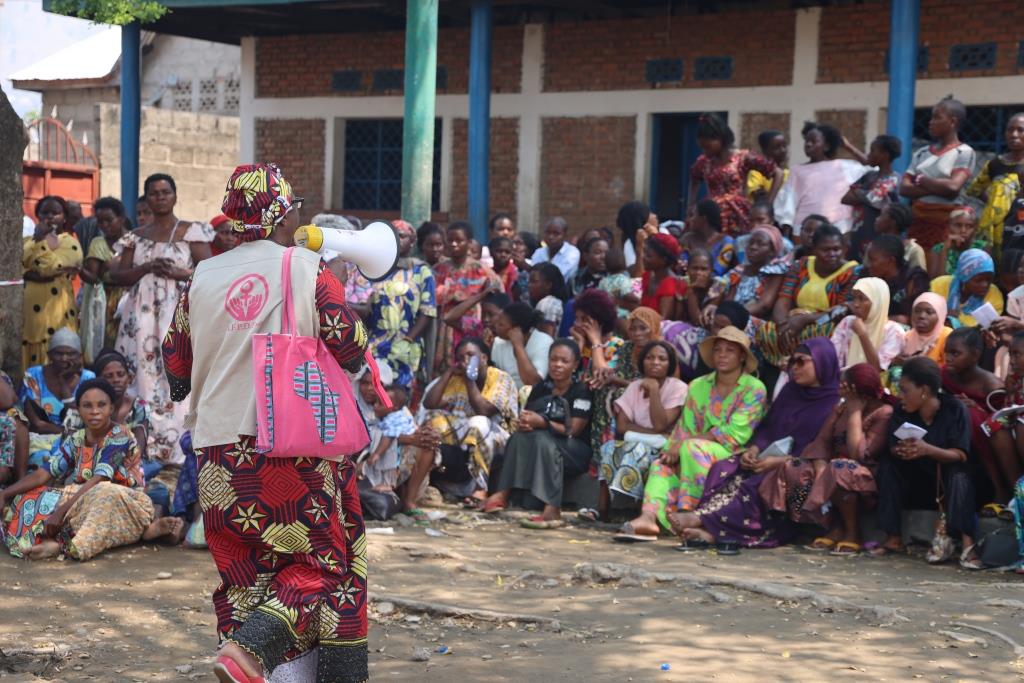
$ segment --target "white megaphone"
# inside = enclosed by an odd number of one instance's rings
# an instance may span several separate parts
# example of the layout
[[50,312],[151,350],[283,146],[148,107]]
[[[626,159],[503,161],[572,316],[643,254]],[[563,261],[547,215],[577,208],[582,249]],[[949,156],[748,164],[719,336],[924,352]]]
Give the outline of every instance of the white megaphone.
[[314,225],[301,226],[295,231],[294,240],[296,245],[321,253],[326,250],[337,252],[341,258],[355,264],[360,272],[367,280],[378,281],[388,277],[395,268],[399,254],[399,243],[397,233],[388,223],[377,221],[358,231],[324,228]]

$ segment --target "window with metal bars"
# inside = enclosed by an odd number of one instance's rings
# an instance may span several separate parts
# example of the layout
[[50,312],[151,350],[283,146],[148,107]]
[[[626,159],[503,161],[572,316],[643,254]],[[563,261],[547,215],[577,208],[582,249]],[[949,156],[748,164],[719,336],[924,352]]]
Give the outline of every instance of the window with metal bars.
[[996,42],[953,45],[950,50],[949,67],[950,71],[962,71],[991,69],[995,67],[997,49]]
[[362,89],[362,72],[358,70],[339,70],[332,73],[331,86],[332,91],[337,92],[356,92]]
[[647,61],[645,67],[645,80],[652,84],[683,81],[683,59],[669,59],[655,59]]
[[[402,153],[403,120],[399,119],[353,119],[345,121],[345,136],[343,208],[353,210],[377,210],[396,211],[401,209]],[[435,119],[431,211],[438,211],[440,190],[441,120]]]
[[[1013,105],[981,106],[967,107],[967,117],[960,130],[960,139],[979,152],[997,154],[1004,152],[1006,148],[1004,132],[1006,124],[1013,114],[1024,111],[1024,103]],[[914,134],[915,148],[930,141],[928,134],[928,123],[931,116],[932,108],[915,109]]]
[[730,80],[733,72],[733,61],[731,56],[710,56],[708,57],[699,57],[695,60],[694,73],[694,78],[699,81],[712,80]]

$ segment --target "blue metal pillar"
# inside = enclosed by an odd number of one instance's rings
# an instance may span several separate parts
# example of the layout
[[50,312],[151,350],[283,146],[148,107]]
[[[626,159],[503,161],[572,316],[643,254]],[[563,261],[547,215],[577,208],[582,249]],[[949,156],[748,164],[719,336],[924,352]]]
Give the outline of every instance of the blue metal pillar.
[[140,41],[141,29],[138,21],[122,26],[121,32],[122,44],[120,70],[120,117],[121,197],[130,220],[134,221],[139,190],[139,158],[141,103],[140,80]]
[[919,32],[920,0],[892,0],[891,9],[889,84],[887,119],[887,133],[897,137],[902,141],[902,154],[893,169],[900,174],[907,168],[910,159],[913,128]]
[[408,0],[405,55],[401,217],[415,226],[430,220],[433,170],[434,126],[436,94],[438,0]]
[[468,167],[468,217],[477,240],[486,245],[488,239],[490,109],[491,85],[492,25],[492,0],[473,0],[471,20],[469,82]]

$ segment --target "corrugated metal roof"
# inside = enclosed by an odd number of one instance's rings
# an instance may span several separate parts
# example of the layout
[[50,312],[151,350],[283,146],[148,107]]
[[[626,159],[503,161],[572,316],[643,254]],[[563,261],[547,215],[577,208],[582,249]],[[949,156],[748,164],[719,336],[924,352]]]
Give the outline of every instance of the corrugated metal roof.
[[[21,89],[32,90],[51,85],[69,85],[99,83],[109,80],[117,71],[121,50],[121,32],[119,27],[112,27],[74,43],[9,76],[15,87]],[[150,32],[143,32],[142,43],[146,45],[153,41],[154,35]]]

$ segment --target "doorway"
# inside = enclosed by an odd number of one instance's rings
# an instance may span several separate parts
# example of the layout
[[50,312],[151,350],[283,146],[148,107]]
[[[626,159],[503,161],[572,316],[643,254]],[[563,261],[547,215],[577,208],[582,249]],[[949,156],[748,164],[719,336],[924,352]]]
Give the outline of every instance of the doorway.
[[[683,207],[690,179],[690,168],[700,154],[696,134],[699,113],[653,114],[652,135],[650,206],[661,220],[683,220]],[[698,199],[705,197],[706,191],[702,186],[698,193]],[[727,120],[727,112],[716,112],[723,120]]]

